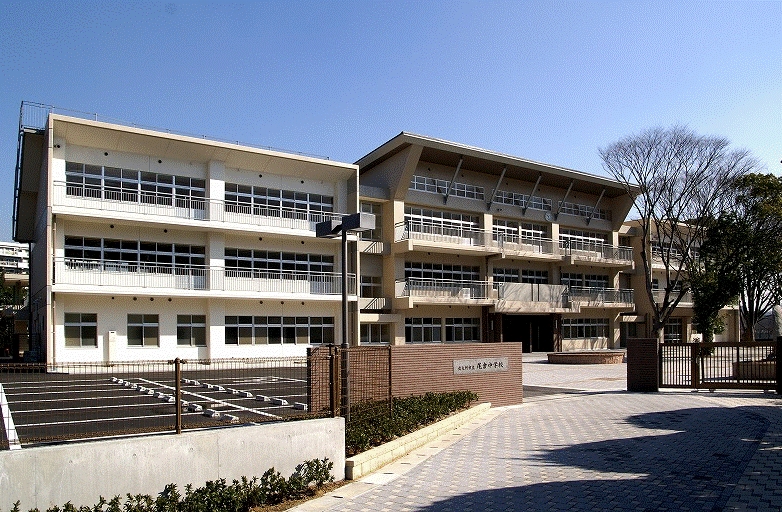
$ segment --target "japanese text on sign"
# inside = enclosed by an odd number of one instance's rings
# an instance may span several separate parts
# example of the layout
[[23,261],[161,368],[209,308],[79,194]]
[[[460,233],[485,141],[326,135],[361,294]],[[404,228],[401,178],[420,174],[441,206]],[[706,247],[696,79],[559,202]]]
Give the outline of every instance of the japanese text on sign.
[[487,358],[471,359],[453,360],[454,375],[464,374],[485,373],[509,371],[508,357],[498,357],[496,358]]

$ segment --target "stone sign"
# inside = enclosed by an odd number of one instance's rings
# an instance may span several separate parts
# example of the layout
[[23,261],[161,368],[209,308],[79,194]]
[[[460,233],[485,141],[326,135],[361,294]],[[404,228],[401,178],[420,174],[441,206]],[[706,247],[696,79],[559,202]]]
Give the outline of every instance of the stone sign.
[[508,357],[489,357],[491,358],[468,359],[453,360],[453,370],[455,375],[465,374],[486,373],[503,372],[509,370]]

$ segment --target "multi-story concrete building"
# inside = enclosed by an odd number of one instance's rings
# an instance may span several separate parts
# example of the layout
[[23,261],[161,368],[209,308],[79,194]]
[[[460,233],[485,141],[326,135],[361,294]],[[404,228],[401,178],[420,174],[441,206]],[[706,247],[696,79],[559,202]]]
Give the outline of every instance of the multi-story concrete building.
[[25,275],[29,274],[29,249],[27,244],[15,242],[0,241],[0,270],[7,275]]
[[[22,116],[15,202],[14,236],[17,241],[32,243],[30,292],[32,343],[48,362],[95,361],[304,355],[307,346],[339,340],[341,293],[340,253],[339,241],[315,238],[316,222],[358,211],[358,166],[325,159],[103,122],[45,111],[45,117]],[[357,331],[355,273],[347,278],[352,330]]]
[[619,345],[622,313],[635,310],[630,278],[634,266],[632,249],[618,233],[632,203],[623,186],[609,179],[446,141],[403,132],[359,160],[361,209],[377,215],[378,230],[364,234],[361,249],[361,343],[493,342],[506,341],[522,342],[525,351],[571,350],[581,348],[611,348]]

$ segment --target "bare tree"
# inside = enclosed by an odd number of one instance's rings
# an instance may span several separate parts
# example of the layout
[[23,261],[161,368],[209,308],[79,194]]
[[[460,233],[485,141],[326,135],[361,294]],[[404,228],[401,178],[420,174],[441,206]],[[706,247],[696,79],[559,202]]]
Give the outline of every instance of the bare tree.
[[[634,208],[639,216],[637,223],[641,239],[641,258],[645,276],[646,292],[652,306],[653,314],[651,329],[658,339],[662,339],[663,329],[676,307],[689,290],[688,275],[697,269],[698,250],[710,220],[726,207],[730,197],[731,185],[736,178],[752,171],[758,165],[746,150],[730,150],[728,141],[723,138],[698,135],[686,127],[676,126],[668,129],[657,128],[624,138],[600,150],[604,169],[625,186],[634,201]],[[652,261],[663,266],[666,277],[666,283],[661,297],[653,293]]]

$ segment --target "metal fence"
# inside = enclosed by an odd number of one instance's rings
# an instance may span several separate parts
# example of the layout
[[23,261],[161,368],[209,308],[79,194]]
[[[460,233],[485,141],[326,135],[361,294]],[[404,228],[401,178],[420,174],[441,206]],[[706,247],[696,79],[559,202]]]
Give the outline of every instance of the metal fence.
[[659,379],[660,387],[672,387],[702,389],[777,389],[776,361],[777,357],[777,342],[725,342],[723,343],[661,343],[659,353]]
[[0,401],[3,426],[0,443],[12,449],[24,445],[78,439],[109,437],[150,432],[172,431],[313,417],[329,412],[311,410],[309,379],[314,375],[306,357],[282,358],[132,362],[104,364],[0,364]]
[[205,360],[188,360],[100,363],[24,364],[0,364],[0,449],[14,449],[37,444],[133,435],[156,432],[180,432],[184,430],[343,415],[347,420],[362,421],[391,412],[391,352],[388,346],[342,348],[325,345],[311,348],[306,357]]

